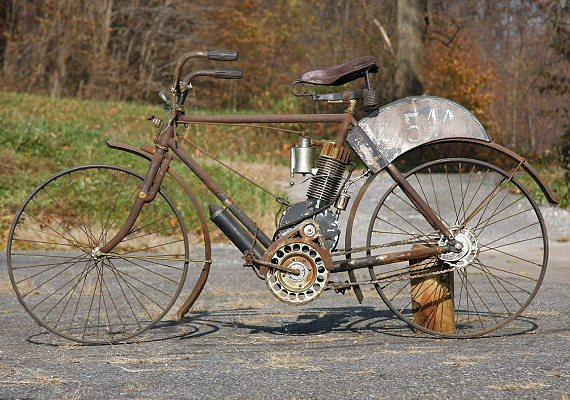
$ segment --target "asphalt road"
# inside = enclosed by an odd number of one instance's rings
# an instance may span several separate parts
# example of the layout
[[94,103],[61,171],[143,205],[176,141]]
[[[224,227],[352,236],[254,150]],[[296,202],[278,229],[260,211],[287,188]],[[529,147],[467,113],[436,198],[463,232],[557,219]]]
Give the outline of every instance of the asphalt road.
[[[351,294],[344,296],[328,292],[305,307],[293,307],[279,303],[251,272],[241,267],[238,252],[226,246],[216,246],[214,253],[215,264],[207,286],[192,315],[179,322],[168,318],[142,337],[140,342],[121,345],[88,347],[67,342],[45,332],[28,316],[5,283],[0,293],[0,398],[242,398],[321,399],[334,397],[351,398],[536,398],[567,399],[570,394],[570,282],[566,260],[570,244],[556,244],[553,249],[553,280],[549,274],[539,294],[522,319],[514,323],[511,335],[469,340],[440,340],[413,334],[383,306],[379,298],[367,293],[363,304],[359,305]],[[1,259],[0,275],[6,277],[5,259]]]
[[[228,246],[218,245],[214,247],[212,272],[205,290],[189,317],[176,322],[172,314],[133,343],[107,346],[81,346],[56,337],[35,324],[18,302],[7,281],[5,255],[0,261],[0,398],[191,398],[270,399],[388,398],[421,399],[428,398],[530,398],[569,399],[570,392],[570,243],[562,243],[568,232],[568,212],[546,207],[544,212],[551,235],[551,256],[546,278],[539,293],[522,318],[510,325],[508,330],[492,337],[466,340],[443,340],[414,334],[384,306],[379,297],[366,290],[364,303],[360,305],[349,291],[345,296],[328,292],[304,307],[288,306],[277,301],[262,282],[241,265],[240,253]],[[180,303],[189,291],[185,288]]]

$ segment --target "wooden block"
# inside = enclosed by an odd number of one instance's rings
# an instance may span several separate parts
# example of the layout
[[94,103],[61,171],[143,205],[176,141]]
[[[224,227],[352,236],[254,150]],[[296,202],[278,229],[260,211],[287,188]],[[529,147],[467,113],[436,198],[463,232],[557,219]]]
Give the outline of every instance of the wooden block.
[[[421,269],[428,268],[432,271],[440,270],[443,265],[441,261],[436,257],[416,260],[410,260],[411,277],[411,291],[412,307],[414,315],[413,322],[428,329],[443,333],[455,333],[454,294],[454,272],[446,273],[428,277],[413,277],[421,274]],[[427,246],[415,244],[414,248]],[[415,333],[421,333],[418,329]]]

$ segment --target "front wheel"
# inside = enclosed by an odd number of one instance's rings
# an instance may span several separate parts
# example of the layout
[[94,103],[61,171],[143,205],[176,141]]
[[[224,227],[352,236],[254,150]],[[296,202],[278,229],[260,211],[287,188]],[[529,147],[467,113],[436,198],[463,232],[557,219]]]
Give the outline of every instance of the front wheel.
[[167,195],[160,191],[154,201],[144,206],[134,226],[125,238],[107,255],[98,254],[98,250],[121,228],[139,192],[143,176],[121,167],[106,165],[84,165],[62,171],[41,184],[26,200],[18,211],[10,231],[7,246],[7,265],[12,284],[20,302],[37,323],[54,333],[70,340],[91,344],[120,342],[144,332],[162,318],[173,305],[184,284],[188,269],[189,245],[186,229],[179,212]]
[[[444,337],[474,337],[488,334],[506,325],[522,313],[536,295],[545,274],[548,256],[548,242],[544,220],[535,202],[523,186],[507,172],[489,163],[471,159],[454,158],[432,161],[417,167],[405,174],[406,179],[437,214],[461,244],[462,251],[429,259],[369,268],[370,276],[379,295],[393,312],[416,330]],[[398,186],[394,183],[377,204],[369,223],[366,243],[368,247],[404,240],[408,242],[394,251],[408,249],[412,246],[431,246],[445,243],[445,239],[435,232]],[[380,249],[369,251],[369,255],[381,253]]]

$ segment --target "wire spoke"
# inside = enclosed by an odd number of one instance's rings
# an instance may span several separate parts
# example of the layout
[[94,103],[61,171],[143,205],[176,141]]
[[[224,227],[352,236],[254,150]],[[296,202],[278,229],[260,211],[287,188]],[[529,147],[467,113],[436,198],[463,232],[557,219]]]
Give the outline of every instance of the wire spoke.
[[120,257],[121,259],[130,263],[140,268],[158,276],[162,278],[170,281],[174,283],[174,284],[178,284],[177,283],[176,281],[157,272],[143,266],[133,261],[126,258]]
[[481,253],[493,250],[505,255],[509,256],[522,261],[535,265],[541,268],[543,267],[542,265],[522,258],[509,253],[498,249],[498,247],[503,247],[505,246],[492,247],[484,245],[480,245],[483,247],[487,248],[487,250],[481,250],[480,253]]
[[103,260],[108,262],[108,266],[111,270],[116,281],[131,312],[136,322],[138,327],[141,328],[141,325],[132,306],[131,305],[129,300],[123,288],[123,287],[114,271],[114,266],[112,266],[109,260]]
[[[141,301],[138,296],[134,293],[133,288],[137,290],[139,292],[144,295],[141,291],[129,282],[123,277],[121,276],[122,274],[113,263],[109,260],[111,267],[112,265],[112,270],[117,280],[119,277],[125,284],[133,296],[137,301],[141,307],[145,312],[151,320],[153,319],[151,314],[150,313]],[[139,323],[138,320],[137,318],[137,323]]]
[[17,285],[25,281],[35,277],[51,270],[60,266],[70,263],[73,265],[80,261],[86,257],[86,255],[80,255],[68,261],[63,261],[59,263],[53,263],[51,267],[36,273],[20,280],[16,282]]
[[30,308],[33,310],[50,298],[70,283],[83,274],[84,271],[89,267],[90,263],[90,261],[88,261],[88,262],[81,272],[77,274],[62,285],[39,302],[34,305],[34,306]]
[[446,177],[450,193],[453,206],[456,218],[456,224],[459,219],[459,213],[458,213],[453,194],[449,177],[448,169],[447,168],[447,164],[444,165]]
[[[508,284],[530,295],[531,293],[525,289],[524,289],[517,285],[505,279],[488,272],[490,274],[496,279]],[[482,269],[473,264],[473,267],[483,272],[484,272]],[[479,263],[477,263],[481,266],[487,266],[479,261]]]

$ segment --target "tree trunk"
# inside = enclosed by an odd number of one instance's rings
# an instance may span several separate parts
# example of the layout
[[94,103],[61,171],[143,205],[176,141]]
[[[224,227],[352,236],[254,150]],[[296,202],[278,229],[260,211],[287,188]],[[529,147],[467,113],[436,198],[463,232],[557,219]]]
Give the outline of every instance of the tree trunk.
[[418,95],[423,93],[422,77],[423,61],[423,44],[426,33],[427,25],[426,17],[427,11],[427,0],[397,0],[397,23],[398,41],[396,58],[397,60],[397,67],[395,79],[396,83],[396,92],[398,97],[403,97],[411,95]]

